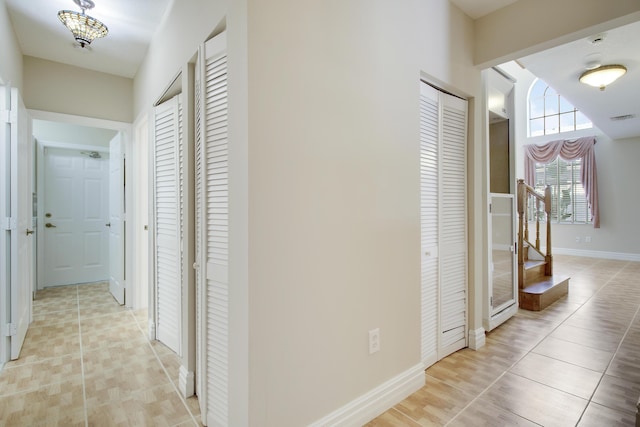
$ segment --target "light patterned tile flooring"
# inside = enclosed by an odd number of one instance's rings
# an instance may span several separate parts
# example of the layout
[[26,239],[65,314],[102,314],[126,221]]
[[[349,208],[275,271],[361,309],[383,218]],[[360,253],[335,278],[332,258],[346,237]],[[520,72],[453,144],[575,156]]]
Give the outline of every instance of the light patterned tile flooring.
[[176,388],[180,362],[175,354],[158,342],[149,342],[146,336],[146,310],[133,311],[117,304],[110,294],[106,283],[49,288],[38,292],[33,305],[33,322],[29,330],[19,359],[6,364],[0,375],[0,426],[201,426],[197,398],[182,399]]
[[555,255],[555,273],[571,275],[569,294],[542,312],[519,311],[514,317],[486,336],[486,345],[477,351],[463,349],[438,362],[425,371],[427,385],[369,423],[369,427],[438,426],[600,426],[635,426],[636,405],[640,396],[640,262],[618,261]]
[[[369,426],[584,426],[633,426],[640,387],[640,263],[556,256],[555,272],[572,275],[569,295],[542,312],[519,311],[515,317],[487,335],[486,345],[477,351],[462,349],[425,370],[426,386],[371,422]],[[0,374],[0,426],[199,426],[199,417],[197,398],[182,399],[176,389],[179,359],[160,343],[146,340],[145,311],[132,311],[120,306],[110,297],[106,283],[52,288],[40,291],[34,305],[34,319],[19,359],[8,363]]]

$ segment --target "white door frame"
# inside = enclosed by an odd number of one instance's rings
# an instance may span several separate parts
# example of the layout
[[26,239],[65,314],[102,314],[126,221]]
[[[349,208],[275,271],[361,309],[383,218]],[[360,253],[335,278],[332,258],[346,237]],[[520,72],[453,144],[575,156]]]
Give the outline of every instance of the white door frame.
[[[58,122],[76,125],[94,127],[114,130],[122,132],[126,158],[130,158],[131,150],[131,131],[132,127],[130,123],[107,120],[38,110],[28,110],[32,120],[41,120]],[[44,234],[41,228],[43,224],[38,224],[38,260],[42,259],[40,251],[43,251],[43,242],[40,240]],[[66,148],[84,147],[82,149],[90,148],[91,151],[101,151],[101,147],[64,144],[58,144],[59,147]],[[132,206],[132,193],[130,187],[125,190],[125,200],[126,206]],[[38,262],[37,272],[38,282],[38,289],[41,289],[41,284],[43,269],[42,263]],[[133,264],[132,256],[127,256],[125,260],[125,271],[132,272]],[[133,235],[132,225],[129,220],[125,222],[125,233],[130,236]],[[126,239],[125,246],[125,250],[127,254],[132,254],[132,239]],[[43,170],[38,164],[38,193],[42,187],[41,179]],[[42,203],[38,203],[38,218],[42,215]],[[128,176],[131,165],[127,165],[125,172]],[[42,154],[38,146],[38,155]],[[105,148],[108,153],[108,148]]]
[[135,284],[128,282],[131,296],[130,304],[134,308],[147,308],[149,304],[149,260],[149,227],[150,223],[149,216],[149,210],[150,192],[149,188],[150,142],[150,126],[148,112],[144,111],[135,121],[133,125],[133,137],[131,147],[132,156],[130,164],[135,164],[137,168],[130,168],[131,174],[128,178],[133,204],[130,209],[129,222],[133,231],[132,247],[133,267],[131,278]]

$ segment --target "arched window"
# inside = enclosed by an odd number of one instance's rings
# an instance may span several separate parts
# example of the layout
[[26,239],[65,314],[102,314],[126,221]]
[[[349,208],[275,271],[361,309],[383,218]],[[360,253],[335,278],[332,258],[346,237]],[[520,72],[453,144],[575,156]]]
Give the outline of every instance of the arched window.
[[568,132],[583,129],[593,128],[590,120],[563,97],[541,79],[537,79],[532,85],[529,92],[528,102],[529,106],[529,136],[532,137],[543,135],[557,134],[563,132]]

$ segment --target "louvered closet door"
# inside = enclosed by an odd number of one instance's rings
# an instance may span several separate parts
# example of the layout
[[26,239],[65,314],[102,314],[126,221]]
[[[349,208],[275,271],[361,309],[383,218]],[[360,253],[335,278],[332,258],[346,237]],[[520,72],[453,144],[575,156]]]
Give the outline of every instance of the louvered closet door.
[[440,202],[440,331],[439,359],[466,346],[467,313],[467,232],[466,197],[466,163],[467,101],[440,92],[441,116],[441,148],[440,169],[441,173]]
[[181,210],[180,203],[180,168],[178,164],[181,145],[179,127],[179,99],[176,97],[156,107],[155,114],[155,146],[154,169],[155,188],[154,201],[155,235],[155,273],[156,295],[156,338],[180,355],[181,296],[181,262],[180,239]]
[[202,414],[206,413],[204,403],[206,376],[201,374],[205,371],[202,361],[202,347],[203,339],[202,335],[204,328],[202,324],[202,304],[203,280],[202,269],[200,266],[204,264],[202,259],[203,253],[202,243],[203,241],[203,226],[204,222],[203,215],[204,206],[203,189],[203,158],[202,123],[202,76],[200,58],[197,59],[195,70],[195,89],[194,98],[195,106],[194,110],[195,114],[195,148],[194,152],[195,158],[194,166],[195,180],[195,214],[196,218],[195,223],[195,254],[196,266],[195,271],[196,293],[196,373],[195,390]]
[[466,101],[441,92],[426,84],[421,84],[420,111],[420,126],[421,148],[420,152],[421,184],[421,252],[422,340],[422,359],[427,367],[449,354],[466,346],[467,314],[467,249],[466,184]]
[[428,85],[422,84],[420,102],[420,136],[421,206],[421,251],[422,323],[422,360],[426,366],[430,366],[437,361],[438,313],[438,261],[439,187],[439,116],[438,91]]
[[229,253],[228,246],[229,222],[228,150],[227,127],[227,74],[226,37],[224,33],[208,41],[202,51],[203,60],[197,76],[203,92],[195,98],[200,100],[195,112],[200,129],[196,134],[196,204],[198,244],[197,257],[200,266],[196,275],[199,294],[204,300],[199,303],[199,335],[205,342],[200,344],[198,365],[205,376],[200,382],[201,409],[209,426],[228,426],[228,367],[229,327],[228,323],[229,289],[228,271]]

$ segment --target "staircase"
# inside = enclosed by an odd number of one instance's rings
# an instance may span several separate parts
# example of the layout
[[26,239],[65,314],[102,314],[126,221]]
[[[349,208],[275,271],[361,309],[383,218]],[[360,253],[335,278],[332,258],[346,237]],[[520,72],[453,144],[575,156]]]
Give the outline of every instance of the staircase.
[[[557,300],[568,294],[569,277],[553,275],[553,258],[551,252],[551,189],[549,185],[545,190],[545,194],[541,195],[523,181],[518,180],[518,213],[519,217],[518,232],[518,247],[522,249],[518,251],[518,272],[519,306],[524,309],[535,311],[543,310]],[[540,242],[540,222],[546,223],[546,250],[542,252]],[[529,238],[529,220],[535,221],[535,243],[531,242]]]

